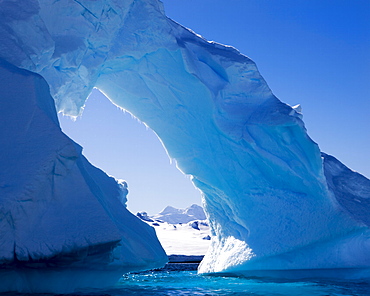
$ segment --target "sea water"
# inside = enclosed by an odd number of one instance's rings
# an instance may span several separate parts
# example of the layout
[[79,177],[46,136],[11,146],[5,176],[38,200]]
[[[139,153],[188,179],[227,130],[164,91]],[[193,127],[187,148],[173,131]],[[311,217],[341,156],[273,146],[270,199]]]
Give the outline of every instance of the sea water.
[[[370,282],[362,281],[332,281],[316,280],[294,281],[274,281],[270,279],[256,278],[227,277],[223,276],[210,276],[198,275],[196,271],[196,265],[186,264],[169,264],[166,268],[158,270],[136,273],[125,274],[115,286],[107,289],[97,290],[84,290],[68,295],[73,296],[119,296],[142,295],[166,295],[170,296],[175,295],[231,295],[278,296],[282,295],[287,296],[327,296],[331,295],[340,296],[360,296],[370,295]],[[31,294],[1,293],[1,296],[23,296]],[[50,296],[53,294],[36,294],[39,296]]]

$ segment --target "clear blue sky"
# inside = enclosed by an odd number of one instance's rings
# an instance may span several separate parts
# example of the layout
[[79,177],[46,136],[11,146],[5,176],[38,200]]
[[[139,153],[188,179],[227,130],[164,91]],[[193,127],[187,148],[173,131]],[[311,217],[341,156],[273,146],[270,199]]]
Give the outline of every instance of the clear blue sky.
[[[309,134],[319,145],[322,151],[333,155],[354,170],[370,178],[370,0],[350,0],[343,1],[315,0],[179,0],[164,0],[165,11],[169,17],[208,39],[235,47],[255,61],[260,71],[275,94],[280,100],[291,105],[302,104],[304,119]],[[84,153],[91,162],[111,175],[128,181],[130,191],[128,207],[133,212],[144,210],[154,215],[168,205],[183,208],[193,203],[200,203],[200,194],[192,185],[187,177],[183,176],[170,162],[159,141],[153,133],[126,113],[119,110],[98,92],[94,92],[88,101],[83,116],[74,123],[64,118],[60,121],[65,132],[84,147]]]

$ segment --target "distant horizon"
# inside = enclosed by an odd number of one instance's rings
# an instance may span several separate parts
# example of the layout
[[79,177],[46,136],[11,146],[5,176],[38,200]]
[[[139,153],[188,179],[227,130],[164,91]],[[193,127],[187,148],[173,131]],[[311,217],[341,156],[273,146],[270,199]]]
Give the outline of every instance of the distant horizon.
[[[370,22],[366,16],[370,8],[370,2],[362,1],[339,1],[334,5],[314,0],[304,4],[286,0],[276,3],[272,1],[247,2],[236,0],[227,3],[217,0],[164,0],[165,12],[170,18],[210,40],[234,46],[255,61],[261,73],[274,93],[282,102],[292,105],[301,104],[303,111],[303,118],[309,135],[319,146],[322,151],[333,156],[350,168],[370,178],[370,119],[368,115],[370,108],[370,85],[368,81],[370,74]],[[157,214],[168,205],[178,208],[185,208],[194,203],[201,206],[200,193],[191,183],[189,177],[182,175],[170,161],[160,141],[152,131],[113,105],[101,94],[95,90],[87,102],[84,114],[74,122],[59,115],[64,132],[84,147],[84,154],[90,162],[117,178],[127,180],[129,188],[128,207],[132,212],[145,211],[150,215]]]

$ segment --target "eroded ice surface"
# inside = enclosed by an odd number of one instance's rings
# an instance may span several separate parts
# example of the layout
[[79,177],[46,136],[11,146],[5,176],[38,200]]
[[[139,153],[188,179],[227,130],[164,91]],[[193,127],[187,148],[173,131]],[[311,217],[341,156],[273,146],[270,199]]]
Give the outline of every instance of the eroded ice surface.
[[337,268],[366,268],[370,267],[369,234],[366,213],[369,209],[369,180],[345,167],[327,156],[322,157],[318,146],[307,135],[299,108],[292,108],[278,100],[272,93],[251,60],[233,48],[210,42],[164,16],[161,2],[154,0],[68,1],[34,0],[22,3],[6,0],[1,2],[0,55],[7,61],[19,67],[38,73],[43,76],[49,85],[58,110],[73,116],[80,114],[86,99],[93,87],[97,87],[108,96],[113,103],[129,111],[153,129],[163,142],[169,154],[184,173],[192,175],[194,184],[203,192],[203,198],[213,235],[211,247],[200,267],[200,272],[207,273],[227,272],[257,274],[256,271]]

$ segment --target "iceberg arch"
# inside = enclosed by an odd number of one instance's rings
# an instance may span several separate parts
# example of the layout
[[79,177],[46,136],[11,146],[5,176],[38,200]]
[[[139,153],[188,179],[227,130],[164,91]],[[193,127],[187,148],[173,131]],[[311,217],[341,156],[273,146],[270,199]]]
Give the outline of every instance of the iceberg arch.
[[[199,269],[200,273],[222,273],[282,276],[330,275],[325,270],[348,270],[351,276],[369,276],[370,259],[369,244],[369,227],[367,217],[370,180],[346,168],[334,158],[321,153],[318,146],[307,134],[298,109],[294,109],[278,100],[273,94],[251,60],[233,48],[208,41],[166,17],[160,2],[156,0],[57,1],[45,0],[33,0],[21,7],[16,2],[5,0],[0,4],[2,9],[0,55],[8,64],[39,74],[46,80],[58,111],[77,117],[82,111],[86,98],[93,88],[97,87],[115,104],[129,111],[155,131],[180,169],[191,176],[194,183],[203,193],[204,205],[210,221],[213,235],[212,244]],[[134,255],[137,259],[144,256],[142,268],[164,264],[163,254],[152,238],[154,249],[144,243]],[[122,235],[123,228],[107,235],[103,227],[114,227],[108,220],[121,221],[110,216],[100,229],[104,235],[95,242],[86,239],[87,245],[92,247],[108,242],[113,250],[115,244],[131,238],[131,234]],[[62,241],[56,248],[39,252],[37,258],[46,258],[45,253],[51,250],[53,255],[61,254],[60,247],[68,254],[73,248]],[[2,250],[2,263],[18,256],[17,249],[14,254],[10,244],[8,253]],[[113,205],[106,205],[107,196],[100,198],[90,189],[93,196],[103,203],[108,216]],[[129,269],[132,265],[122,255],[118,261]],[[24,244],[25,255],[32,259],[32,252],[27,253],[32,245]],[[107,177],[97,173],[96,185]],[[47,114],[53,118],[55,111],[48,107]],[[70,244],[79,246],[84,244],[71,239]],[[79,151],[74,159],[83,159]],[[147,229],[139,232],[146,235],[151,232]],[[48,126],[52,123],[42,122],[41,126]],[[83,219],[91,219],[85,212]],[[14,230],[3,230],[12,235]],[[65,153],[61,152],[63,166]],[[25,106],[22,112],[30,113]],[[113,183],[108,188],[118,188]]]

